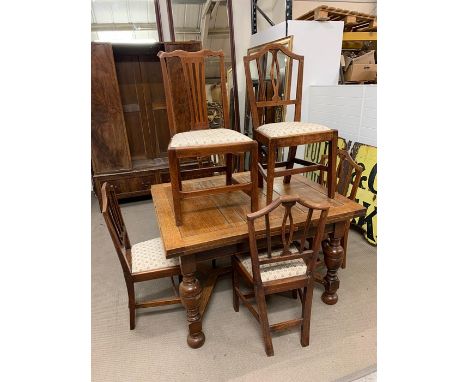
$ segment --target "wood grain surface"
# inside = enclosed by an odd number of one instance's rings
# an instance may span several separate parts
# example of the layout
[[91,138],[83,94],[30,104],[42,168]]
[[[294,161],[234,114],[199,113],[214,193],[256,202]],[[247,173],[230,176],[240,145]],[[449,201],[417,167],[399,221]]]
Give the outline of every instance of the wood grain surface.
[[[151,190],[154,206],[166,252],[168,258],[188,255],[233,244],[244,243],[248,241],[248,230],[245,216],[250,212],[250,197],[242,192],[234,192],[225,194],[209,195],[182,200],[182,208],[184,216],[184,224],[176,227],[173,209],[171,187],[169,183],[152,186]],[[330,208],[327,219],[327,225],[357,217],[365,214],[365,207],[337,193],[334,199],[328,199],[326,188],[300,175],[293,175],[290,184],[283,184],[281,177],[275,179],[273,200],[281,195],[298,195],[305,200],[315,203],[330,203]],[[209,186],[219,186],[224,184],[226,178],[222,175],[213,177],[188,181],[184,183],[184,187],[194,190]],[[300,226],[304,223],[307,217],[307,210],[301,206],[295,206],[292,211],[294,221]],[[272,213],[271,220],[271,229],[280,231],[284,210],[279,208]],[[247,182],[250,177],[248,172],[233,174],[233,178],[241,182]],[[259,209],[266,206],[265,190],[259,188]],[[316,224],[319,218],[319,211],[315,212],[312,218],[312,224]],[[258,222],[256,229],[262,230],[262,222]]]

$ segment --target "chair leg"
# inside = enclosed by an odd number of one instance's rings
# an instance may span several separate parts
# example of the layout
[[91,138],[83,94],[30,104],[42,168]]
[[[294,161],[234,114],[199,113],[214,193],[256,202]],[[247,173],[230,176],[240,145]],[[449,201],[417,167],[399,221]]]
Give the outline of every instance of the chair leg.
[[233,154],[229,153],[226,153],[225,155],[226,167],[226,185],[230,185],[232,184],[232,180],[233,162]]
[[126,280],[128,295],[128,304],[130,320],[130,330],[134,330],[135,326],[136,312],[135,301],[135,297],[134,284],[132,280]]
[[297,289],[293,289],[295,290],[292,290],[292,297],[293,299],[297,299],[298,295],[298,293]]
[[181,207],[181,200],[180,196],[181,184],[180,170],[179,161],[176,155],[176,151],[169,149],[168,152],[169,167],[171,183],[172,192],[173,200],[174,212],[176,224],[178,226],[182,224]]
[[332,140],[329,141],[329,144],[328,153],[329,151],[328,160],[327,181],[328,197],[333,199],[335,197],[336,187],[336,171],[337,149],[337,142],[338,138],[337,133],[335,130]]
[[269,144],[268,151],[267,177],[267,184],[266,201],[267,205],[271,203],[272,201],[273,189],[275,170],[275,152],[276,148],[274,144]]
[[343,258],[341,266],[342,270],[346,268],[347,250],[347,245],[349,229],[349,224],[345,229],[343,237],[341,240],[341,246],[342,246],[344,251]]
[[251,194],[250,193],[251,199],[251,211],[254,212],[258,210],[258,145],[255,141],[250,152],[251,160],[251,165],[250,169],[251,173],[251,178],[250,180],[252,185]]
[[[292,169],[294,166],[294,160],[296,155],[297,147],[298,146],[290,146],[288,152],[288,164],[286,165],[286,169]],[[291,179],[291,175],[286,175],[285,177],[284,175],[283,182],[285,184],[289,184]]]
[[[258,183],[258,187],[263,188],[263,177],[261,172],[260,172],[257,167],[257,175]],[[262,157],[261,148],[261,144],[258,144],[257,149],[257,159],[260,166],[262,163]],[[252,162],[252,157],[251,160]]]
[[256,286],[255,289],[255,293],[257,304],[260,323],[262,330],[263,337],[264,339],[265,349],[267,356],[273,356],[274,354],[271,335],[269,325],[267,314],[266,303],[265,295],[263,289]]
[[302,309],[302,317],[303,319],[301,331],[301,344],[304,348],[309,345],[310,326],[311,314],[312,303],[313,291],[313,275],[312,278],[307,287],[304,288],[304,293]]
[[239,296],[238,296],[235,288],[239,288],[240,284],[239,280],[239,276],[236,269],[234,264],[234,260],[231,260],[232,270],[232,281],[233,301],[233,307],[236,312],[239,312]]

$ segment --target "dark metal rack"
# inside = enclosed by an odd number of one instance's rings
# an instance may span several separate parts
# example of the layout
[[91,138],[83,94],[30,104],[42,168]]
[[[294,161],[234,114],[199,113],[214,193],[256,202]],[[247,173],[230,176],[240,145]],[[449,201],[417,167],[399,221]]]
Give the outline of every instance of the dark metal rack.
[[[271,26],[276,25],[257,4],[257,0],[251,0],[251,34],[257,34],[257,10]],[[292,19],[292,0],[285,0],[285,10],[286,32],[286,36],[288,33],[288,25],[287,21]]]

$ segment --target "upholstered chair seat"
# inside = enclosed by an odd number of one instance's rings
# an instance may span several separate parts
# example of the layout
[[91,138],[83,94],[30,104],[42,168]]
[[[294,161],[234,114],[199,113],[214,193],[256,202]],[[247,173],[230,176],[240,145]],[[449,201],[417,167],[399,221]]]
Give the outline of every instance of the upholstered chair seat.
[[169,148],[178,148],[197,147],[215,145],[222,145],[232,143],[252,142],[252,139],[234,130],[223,128],[218,128],[214,129],[195,130],[174,134],[170,143]]
[[[263,282],[282,279],[295,276],[304,276],[306,273],[307,267],[303,259],[296,259],[278,263],[266,264],[260,265],[260,273],[262,281]],[[252,265],[250,256],[238,256],[240,263],[253,278]],[[272,250],[272,257],[280,256],[282,249]],[[267,252],[259,252],[259,260],[267,258]],[[292,254],[298,253],[297,247],[291,245],[290,250]]]
[[179,265],[179,257],[166,259],[165,252],[160,238],[156,238],[138,243],[131,247],[132,259],[132,273],[135,273],[171,267]]
[[[121,265],[123,271],[128,293],[128,305],[130,320],[130,330],[135,329],[136,309],[163,306],[170,304],[181,304],[181,299],[174,281],[173,276],[179,276],[179,282],[181,279],[181,271],[178,258],[170,259],[166,259],[163,245],[160,238],[157,238],[131,245],[117,198],[114,186],[104,182],[101,189],[102,201],[102,213],[107,226]],[[135,283],[156,279],[166,278],[167,277],[171,278],[174,293],[174,297],[154,299],[136,302],[135,289]]]
[[299,136],[319,132],[329,131],[331,129],[326,126],[314,123],[294,122],[280,122],[276,123],[271,123],[262,125],[258,127],[257,131],[267,137],[271,138],[275,138],[295,136]]

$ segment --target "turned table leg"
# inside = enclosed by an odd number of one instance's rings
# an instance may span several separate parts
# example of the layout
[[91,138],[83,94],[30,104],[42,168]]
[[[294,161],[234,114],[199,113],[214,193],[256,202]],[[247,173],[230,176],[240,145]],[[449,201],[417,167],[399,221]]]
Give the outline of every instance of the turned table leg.
[[202,289],[198,280],[195,276],[196,268],[196,260],[194,256],[182,256],[180,259],[180,263],[183,279],[179,286],[179,291],[182,303],[186,310],[189,332],[187,339],[188,345],[192,348],[199,348],[205,343],[205,336],[202,330],[202,318],[199,310],[200,306],[200,300]]
[[331,235],[329,239],[322,242],[322,247],[324,255],[324,259],[327,270],[326,276],[324,277],[323,282],[325,289],[321,297],[323,302],[329,305],[333,305],[337,303],[338,299],[337,291],[339,287],[340,281],[337,274],[343,260],[344,250],[341,244],[342,235],[340,233],[343,229],[335,230]]

